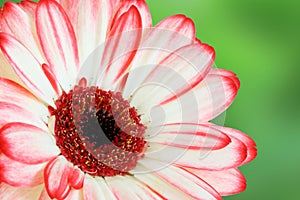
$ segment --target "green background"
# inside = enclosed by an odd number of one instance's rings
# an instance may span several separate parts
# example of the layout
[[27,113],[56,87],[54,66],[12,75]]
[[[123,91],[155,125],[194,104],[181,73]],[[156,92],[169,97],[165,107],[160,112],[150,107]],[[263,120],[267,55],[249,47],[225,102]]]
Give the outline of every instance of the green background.
[[[240,168],[248,180],[248,186],[245,192],[237,195],[224,198],[228,200],[246,200],[255,199],[262,200],[266,199],[287,200],[299,199],[300,193],[300,114],[300,91],[299,86],[300,64],[300,1],[292,0],[280,1],[274,0],[171,0],[147,0],[155,24],[165,17],[175,14],[184,14],[193,19],[196,25],[198,38],[214,47],[217,53],[216,64],[219,68],[223,68],[234,71],[241,80],[241,87],[238,95],[234,103],[227,111],[226,125],[239,129],[247,133],[256,141],[258,148],[258,156],[254,161]],[[1,5],[5,1],[1,0]]]

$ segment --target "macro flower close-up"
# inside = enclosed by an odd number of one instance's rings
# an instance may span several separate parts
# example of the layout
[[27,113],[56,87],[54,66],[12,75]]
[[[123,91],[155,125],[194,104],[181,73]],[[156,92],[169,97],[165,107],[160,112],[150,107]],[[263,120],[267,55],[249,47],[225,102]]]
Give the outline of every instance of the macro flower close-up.
[[145,0],[42,0],[36,2],[24,0],[19,3],[6,2],[0,11],[0,111],[0,200],[22,199],[26,200],[67,199],[73,200],[118,199],[127,200],[144,199],[217,199],[242,192],[246,189],[246,179],[238,168],[256,158],[256,144],[250,137],[238,130],[213,123],[213,119],[225,112],[235,99],[240,86],[239,80],[233,72],[216,68],[214,64],[215,52],[214,48],[197,39],[194,22],[184,15],[179,14],[167,17],[154,26]]

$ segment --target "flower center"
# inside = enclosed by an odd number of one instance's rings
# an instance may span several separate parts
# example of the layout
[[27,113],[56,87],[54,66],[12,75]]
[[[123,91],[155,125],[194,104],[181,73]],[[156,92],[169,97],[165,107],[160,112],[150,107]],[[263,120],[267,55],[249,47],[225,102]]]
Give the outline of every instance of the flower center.
[[55,125],[54,129],[57,147],[59,147],[62,155],[68,160],[78,167],[84,172],[94,176],[107,176],[124,175],[136,166],[137,162],[143,155],[144,149],[146,142],[143,137],[146,127],[140,123],[140,119],[134,107],[130,107],[128,101],[124,100],[120,92],[105,91],[95,87],[85,87],[77,85],[68,93],[64,92],[56,101],[56,109],[49,107],[50,114],[55,117]]

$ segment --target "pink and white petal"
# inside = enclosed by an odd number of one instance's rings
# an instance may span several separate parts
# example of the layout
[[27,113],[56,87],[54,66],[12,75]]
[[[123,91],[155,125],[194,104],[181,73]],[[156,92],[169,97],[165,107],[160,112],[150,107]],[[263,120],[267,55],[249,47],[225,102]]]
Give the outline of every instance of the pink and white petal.
[[71,189],[68,195],[64,200],[85,200],[83,196],[83,190],[81,190]]
[[35,15],[35,11],[37,4],[36,2],[29,0],[24,0],[20,2],[19,3],[18,5],[25,10],[27,14],[28,13],[30,16],[34,17]]
[[[159,104],[163,105],[175,99],[179,96],[185,93],[189,90],[193,88],[202,81],[210,70],[212,66],[215,59],[215,53],[214,49],[210,46],[205,44],[196,44],[188,46],[191,48],[186,48],[184,47],[175,52],[175,56],[174,53],[161,62],[160,65],[165,66],[169,66],[187,81],[187,86],[180,88],[176,88],[176,95],[172,95]],[[149,76],[151,80],[156,73],[154,69],[154,73]],[[195,69],[190,69],[192,64],[192,67]]]
[[44,171],[44,180],[46,189],[49,196],[51,198],[63,199],[68,196],[69,193],[71,188],[70,188],[68,180],[69,174],[71,171],[71,169],[68,162],[67,161],[63,156],[59,156],[48,163]]
[[46,102],[51,105],[53,104],[53,99],[57,96],[49,81],[42,70],[41,65],[27,48],[23,46],[20,42],[10,35],[5,33],[0,33],[0,47],[4,55],[9,62],[13,68],[15,72],[25,85],[37,96]]
[[70,1],[60,0],[56,0],[63,8],[68,15],[70,20],[71,20],[72,23],[73,24],[74,24],[72,20],[70,19],[72,19],[73,15],[72,14],[76,11],[72,11],[72,8],[76,6],[73,5],[77,3],[76,1]]
[[[76,13],[77,11],[78,13],[78,6],[77,6],[80,2],[78,1],[85,1],[83,0],[68,1],[62,0],[56,0],[64,9],[68,15],[72,24],[75,26],[77,19],[78,21],[78,17]],[[108,0],[109,5],[110,3],[112,13],[110,14],[114,14],[119,7],[120,3],[120,1],[118,0]],[[80,11],[82,12],[86,12],[88,11],[82,10]],[[107,6],[106,9],[109,9]],[[111,21],[111,18],[108,19]],[[99,2],[94,2],[97,3]],[[76,32],[76,27],[75,30]],[[103,0],[99,0],[101,1]],[[101,3],[100,1],[99,3]],[[95,14],[94,16],[96,16]]]
[[16,122],[12,123],[5,124],[0,130],[1,151],[10,158],[22,163],[29,164],[38,164],[43,163],[52,159],[56,157],[60,153],[59,149],[55,144],[55,138],[48,132],[35,126],[28,124]]
[[[80,190],[71,189],[67,197],[64,198],[64,200],[84,200],[82,192],[84,191]],[[51,199],[48,194],[45,188],[44,188],[40,194],[39,193],[39,197],[38,200],[51,200]]]
[[191,41],[195,39],[196,35],[196,31],[194,23],[191,19],[181,14],[177,14],[179,15],[174,15],[166,18],[160,22],[160,23],[155,26],[157,28],[174,31],[174,32],[178,32],[178,33],[183,35],[186,37],[191,39]]
[[243,192],[246,188],[246,180],[242,173],[237,169],[233,169],[235,168],[220,171],[200,170],[187,168],[185,169],[196,175],[205,181],[210,185],[223,196],[226,196],[235,194]]
[[45,64],[41,64],[43,65],[41,66],[44,73],[50,82],[51,85],[55,91],[57,95],[57,96],[61,96],[59,95],[62,94],[62,90],[59,83],[54,74],[49,66],[50,65],[48,65],[44,63]]
[[153,127],[151,126],[148,127],[145,133],[145,138],[151,147],[151,144],[162,144],[168,146],[179,147],[179,148],[195,150],[210,149],[214,150],[223,148],[228,145],[231,141],[227,135],[220,131],[216,129],[209,126],[198,124],[182,124],[166,124],[162,126]]
[[118,80],[127,73],[130,64],[136,53],[142,34],[141,30],[142,24],[141,17],[139,12],[135,6],[131,6],[128,11],[123,14],[117,19],[115,24],[112,28],[109,34],[107,42],[104,47],[104,51],[101,63],[101,75],[97,84],[101,86],[101,88],[107,89],[111,89],[112,85],[117,83]]
[[16,82],[20,84],[22,84],[22,82],[16,74],[15,72],[4,56],[2,52],[0,50],[0,77],[5,78],[7,78]]
[[[205,80],[204,83],[208,87],[199,89],[195,91],[199,93],[205,92],[205,90],[208,90],[211,94],[211,102],[207,102],[200,106],[201,111],[202,110],[206,110],[203,115],[204,119],[201,120],[206,121],[208,121],[214,118],[220,114],[228,108],[232,103],[236,96],[239,89],[240,85],[239,79],[233,74],[228,71],[224,70],[220,70],[212,69]],[[202,98],[200,102],[205,102]],[[211,112],[206,112],[210,110],[211,108]]]
[[45,123],[31,112],[22,107],[18,106],[14,104],[0,101],[0,114],[1,112],[0,121],[0,128],[4,125],[8,123],[15,122],[20,122],[30,124],[40,128],[40,129],[47,130],[48,128]]
[[223,75],[218,75],[209,73],[204,80],[203,80],[190,91],[180,96],[176,99],[173,99],[165,104],[154,107],[151,111],[152,115],[156,116],[162,109],[166,113],[164,121],[166,123],[187,122],[196,123],[200,123],[207,122],[217,116],[229,107],[233,101],[236,95],[239,88],[238,81],[238,77],[230,77]]
[[[62,200],[84,200],[83,193],[82,195],[83,191],[81,190],[79,190],[71,189],[68,195],[69,196],[67,196]],[[44,189],[42,193],[40,194],[39,199],[40,200],[51,200],[51,199],[47,193],[48,192]]]
[[83,187],[84,179],[85,176],[83,172],[77,167],[74,167],[70,170],[73,170],[69,173],[68,182],[69,180],[69,185],[73,188],[78,190],[82,188]]
[[183,192],[182,192],[175,187],[170,184],[164,180],[157,176],[151,173],[146,173],[144,174],[135,174],[134,177],[136,178],[142,183],[155,193],[160,195],[162,199],[191,199],[190,197]]
[[3,200],[11,200],[15,199],[20,200],[37,200],[37,198],[41,192],[43,186],[41,185],[35,187],[29,188],[24,188],[14,187],[4,183],[0,183],[0,199]]
[[121,4],[120,2],[119,7],[115,14],[114,19],[112,22],[112,26],[116,23],[117,23],[118,18],[130,9],[131,6],[135,6],[138,10],[141,16],[142,26],[141,28],[148,28],[152,27],[152,19],[149,8],[144,0],[133,0],[129,1],[121,1]]
[[[148,47],[159,48],[168,52],[172,52],[184,46],[194,43],[195,37],[195,28],[194,24],[192,20],[183,15],[174,15],[176,16],[171,16],[164,19],[160,22],[152,29],[150,29],[148,34],[145,35],[144,40],[141,47]],[[155,52],[159,59],[160,52]]]
[[125,176],[107,177],[106,180],[107,183],[111,189],[113,193],[117,199],[127,200],[138,199],[143,200],[145,199],[150,200],[154,200],[161,199],[161,198],[148,188],[140,182],[135,179],[134,177],[130,176]]
[[65,91],[69,91],[72,85],[74,85],[79,67],[79,60],[77,43],[75,34],[71,23],[67,15],[63,9],[56,1],[52,0],[41,0],[38,4],[36,12],[36,24],[38,36],[40,42],[44,53],[48,61],[53,73]]
[[23,87],[17,83],[13,81],[3,78],[0,77],[0,101],[15,105],[31,112],[40,119],[45,120],[44,117],[48,115],[48,108],[37,99],[33,94]]
[[0,180],[5,183],[15,187],[33,187],[39,185],[43,183],[43,171],[45,167],[46,163],[44,163],[36,165],[30,165],[21,163],[11,159],[3,154],[2,152],[0,155]]
[[213,199],[222,199],[216,190],[213,188],[200,178],[191,173],[184,169],[170,165],[164,168],[157,170],[156,166],[158,167],[165,163],[154,160],[145,159],[140,162],[144,167],[150,169],[154,169],[153,173],[187,195],[191,198],[196,199],[206,199],[204,200]]
[[238,90],[240,87],[240,83],[239,79],[238,79],[236,74],[228,70],[222,69],[214,68],[208,73],[211,75],[217,75],[229,78],[234,82],[234,84]]
[[85,176],[84,184],[83,188],[84,200],[106,199],[115,200],[117,200],[108,186],[106,182],[103,178],[94,178],[88,175]]
[[200,82],[203,80],[211,68],[215,56],[214,49],[207,45],[192,44],[181,48],[174,52],[173,52],[153,69],[142,82],[140,86],[135,88],[131,87],[133,91],[129,91],[132,95],[131,103],[142,113],[149,113],[151,108],[156,106],[165,104],[175,99],[195,87]]
[[[124,90],[124,94],[126,98],[130,96],[133,89],[135,89],[148,75],[153,69],[167,57],[172,53],[180,48],[188,45],[193,44],[194,40],[195,32],[195,28],[193,22],[189,19],[182,15],[179,15],[166,18],[153,28],[151,29],[145,30],[145,34],[134,59],[132,62],[132,64],[127,83]],[[170,28],[169,24],[174,25]]]
[[116,200],[116,199],[113,193],[109,187],[105,179],[106,178],[95,177],[96,182],[97,182],[101,189],[102,193],[105,197],[105,199],[107,199]]
[[256,142],[255,144],[254,140],[244,133],[238,130],[231,128],[214,125],[211,124],[213,127],[223,132],[231,137],[233,137],[239,140],[244,143],[247,148],[247,156],[243,163],[240,164],[242,165],[246,164],[248,163],[254,159],[257,155]]
[[74,27],[75,32],[77,37],[81,66],[97,47],[104,43],[109,29],[109,25],[113,14],[113,6],[111,0],[97,0],[99,1],[91,0],[75,0],[69,5],[64,5],[66,1],[63,1],[63,5]]
[[230,168],[240,166],[245,159],[247,155],[247,149],[245,145],[240,141],[235,138],[231,138],[231,142],[226,146],[224,148],[215,150],[213,149],[205,149],[195,150],[164,145],[158,144],[153,144],[149,146],[145,154],[145,158],[156,159],[164,162],[165,163],[175,164],[180,166],[199,169],[212,170],[221,170]]
[[3,7],[3,13],[0,18],[1,31],[12,35],[26,47],[35,57],[40,63],[44,63],[45,61],[42,51],[37,38],[35,25],[34,20],[34,11],[36,8],[37,3],[29,1],[23,1],[18,4],[10,2],[6,2]]
[[146,160],[142,160],[137,168],[144,169],[145,172],[148,171],[148,173],[135,173],[134,176],[136,178],[144,184],[150,189],[164,199],[221,199],[218,193],[210,186],[197,176],[177,167],[169,165],[166,163],[161,163],[156,160]]

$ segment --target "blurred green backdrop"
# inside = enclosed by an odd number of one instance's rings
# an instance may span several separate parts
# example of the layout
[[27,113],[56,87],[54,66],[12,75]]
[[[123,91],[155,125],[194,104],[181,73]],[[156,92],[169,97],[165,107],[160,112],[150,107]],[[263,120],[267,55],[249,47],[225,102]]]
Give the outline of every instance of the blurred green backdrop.
[[[300,177],[300,114],[300,84],[299,80],[300,70],[300,1],[292,0],[283,1],[273,0],[187,0],[147,0],[155,24],[165,17],[175,14],[184,14],[193,19],[196,25],[198,38],[214,47],[217,53],[216,64],[219,68],[223,68],[234,71],[241,80],[241,87],[238,95],[234,103],[227,112],[226,125],[239,129],[247,133],[256,141],[258,148],[258,157],[251,163],[241,168],[248,181],[248,186],[245,192],[237,195],[224,198],[228,200],[250,200],[254,199],[263,200],[267,199],[286,200],[299,199],[300,191],[299,181]],[[1,5],[6,1],[1,0]]]

